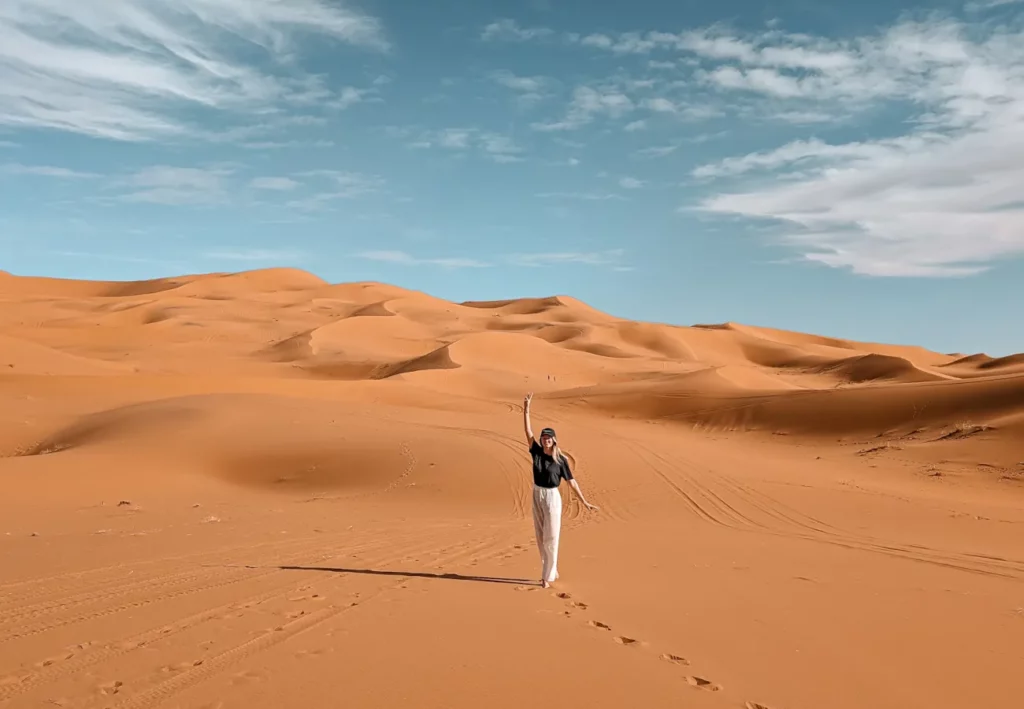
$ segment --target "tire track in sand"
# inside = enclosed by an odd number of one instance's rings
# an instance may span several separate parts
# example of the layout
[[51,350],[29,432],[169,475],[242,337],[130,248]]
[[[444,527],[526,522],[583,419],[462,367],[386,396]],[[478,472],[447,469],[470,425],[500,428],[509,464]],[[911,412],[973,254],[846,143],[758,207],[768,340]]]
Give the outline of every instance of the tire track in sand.
[[[239,567],[225,576],[224,565],[211,567],[206,573],[191,575],[183,579],[175,575],[172,579],[172,590],[155,593],[151,592],[166,585],[166,580],[130,584],[108,592],[100,591],[70,602],[65,605],[59,603],[18,616],[22,623],[15,623],[0,636],[0,644],[42,633],[55,628],[94,620],[129,610],[133,610],[195,594],[277,574],[281,571],[273,567],[253,574],[253,568],[258,569],[279,556],[275,555],[257,563]],[[54,612],[105,601],[113,601],[138,595],[142,597],[79,613],[70,617],[56,615]],[[325,545],[317,543],[304,550],[313,562],[331,558],[334,552],[324,551]],[[371,542],[370,548],[393,545],[394,539]],[[48,618],[45,622],[38,624],[24,623],[40,617]]]
[[[365,603],[408,583],[408,578],[389,584],[384,584],[368,596],[344,606],[337,606],[312,612],[265,630],[256,636],[188,668],[176,675],[108,707],[108,709],[149,709],[157,706],[212,677],[222,673],[242,660],[255,656],[355,609],[361,608]],[[494,544],[494,538],[468,547],[462,544],[459,549],[442,560],[449,563],[474,554]],[[349,574],[339,573],[339,578],[343,579]]]
[[[55,680],[105,660],[111,659],[210,621],[220,618],[239,608],[245,609],[295,592],[289,583],[281,587],[226,603],[113,642],[95,650],[83,647],[55,653],[45,660],[35,663],[36,670],[28,675],[6,677],[7,682],[0,685],[0,701],[19,695],[43,683]],[[325,551],[313,557],[305,557],[297,562],[303,565],[315,564],[326,559],[335,558],[341,553],[349,554],[356,553],[362,554],[370,550],[391,549],[396,546],[393,538],[384,542],[369,543],[359,547],[347,547],[342,550]],[[432,549],[432,542],[411,547],[401,546],[395,554],[368,560],[375,565],[394,563],[406,555]],[[266,574],[250,575],[243,581],[252,582],[271,576],[289,577],[289,573],[279,568],[279,564]],[[407,539],[422,539],[422,535],[409,535]],[[26,632],[21,637],[38,633]],[[93,617],[101,617],[112,613],[104,613]],[[201,588],[197,592],[210,589]]]
[[684,500],[693,513],[706,522],[741,531],[752,531],[828,544],[854,550],[865,551],[966,572],[1024,581],[1024,562],[990,555],[951,552],[918,545],[907,545],[845,531],[795,511],[770,497],[711,470],[704,470],[699,476],[694,474],[690,463],[669,460],[649,446],[634,440],[619,438],[634,453],[663,481]]

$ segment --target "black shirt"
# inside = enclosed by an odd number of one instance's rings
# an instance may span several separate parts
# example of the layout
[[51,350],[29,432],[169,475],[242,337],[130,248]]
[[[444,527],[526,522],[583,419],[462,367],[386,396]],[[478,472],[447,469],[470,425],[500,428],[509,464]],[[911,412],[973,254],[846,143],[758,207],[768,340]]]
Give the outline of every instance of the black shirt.
[[555,461],[553,457],[545,453],[543,449],[535,439],[531,444],[530,450],[533,460],[533,476],[535,485],[546,488],[555,488],[560,485],[561,479],[572,480],[573,476],[566,458],[560,463]]

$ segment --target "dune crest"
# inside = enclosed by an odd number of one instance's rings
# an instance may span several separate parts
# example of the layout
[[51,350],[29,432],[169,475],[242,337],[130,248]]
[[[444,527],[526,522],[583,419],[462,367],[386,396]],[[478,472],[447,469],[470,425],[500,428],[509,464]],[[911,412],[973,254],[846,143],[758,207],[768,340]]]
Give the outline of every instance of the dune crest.
[[[727,429],[819,433],[889,431],[908,415],[918,422],[946,426],[967,411],[981,423],[1009,415],[1017,404],[1006,397],[1024,382],[1024,354],[995,359],[980,354],[958,358],[913,347],[865,343],[728,322],[688,327],[628,321],[605,314],[569,296],[556,296],[455,303],[383,283],[328,284],[317,276],[296,269],[263,269],[245,272],[188,275],[130,283],[91,282],[4,275],[0,284],[5,304],[7,375],[36,373],[90,376],[123,373],[142,366],[173,375],[182,348],[199,347],[216,337],[221,367],[265,375],[368,382],[397,379],[427,389],[457,386],[461,391],[513,397],[526,387],[602,415],[659,419]],[[108,343],[99,348],[97,334]]]

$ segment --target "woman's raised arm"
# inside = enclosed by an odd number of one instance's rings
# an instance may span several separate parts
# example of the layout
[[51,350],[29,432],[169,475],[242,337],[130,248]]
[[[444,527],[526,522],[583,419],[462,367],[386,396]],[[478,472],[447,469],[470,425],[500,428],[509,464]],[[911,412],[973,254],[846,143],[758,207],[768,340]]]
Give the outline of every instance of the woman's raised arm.
[[523,405],[524,425],[524,430],[528,443],[532,444],[534,440],[530,417],[530,406],[533,394],[529,393],[525,396]]

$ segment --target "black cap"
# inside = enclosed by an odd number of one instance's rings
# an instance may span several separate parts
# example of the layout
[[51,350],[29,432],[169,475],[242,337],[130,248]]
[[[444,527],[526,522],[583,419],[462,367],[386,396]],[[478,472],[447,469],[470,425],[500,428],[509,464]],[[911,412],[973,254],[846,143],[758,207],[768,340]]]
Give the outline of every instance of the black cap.
[[556,438],[556,434],[554,428],[547,427],[542,429],[541,436],[548,435],[553,438]]

